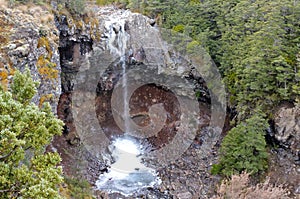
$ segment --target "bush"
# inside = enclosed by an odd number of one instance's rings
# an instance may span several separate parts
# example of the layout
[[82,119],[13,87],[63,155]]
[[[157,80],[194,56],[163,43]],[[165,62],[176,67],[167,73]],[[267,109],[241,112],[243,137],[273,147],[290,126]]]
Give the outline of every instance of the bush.
[[45,3],[48,1],[46,0],[9,0],[10,4],[20,3],[24,4],[28,3],[41,4]]
[[96,4],[102,6],[106,5],[111,4],[116,1],[112,0],[96,0]]
[[249,174],[247,173],[243,173],[239,175],[234,175],[232,176],[230,181],[226,180],[223,180],[221,185],[218,189],[217,192],[217,196],[215,196],[211,199],[254,199],[258,198],[263,199],[283,199],[290,198],[286,195],[288,195],[288,191],[281,186],[271,185],[268,178],[264,183],[260,183],[255,186],[251,186],[250,183]]
[[257,114],[248,119],[244,122],[241,123],[231,130],[229,132],[225,137],[222,143],[220,150],[220,159],[219,164],[213,166],[211,173],[215,174],[219,173],[220,174],[228,177],[234,174],[239,173],[246,171],[253,174],[263,171],[267,169],[268,161],[268,155],[264,136],[265,134],[265,130],[268,126],[267,122],[262,115]]
[[85,14],[86,0],[61,0],[59,1],[58,2],[58,10],[62,10],[66,9],[73,17],[75,16],[79,17],[78,16]]
[[29,70],[27,69],[24,74],[16,70],[11,88],[11,92],[5,91],[0,87],[0,199],[13,198],[61,198],[58,191],[58,186],[62,181],[62,168],[58,165],[61,159],[58,153],[44,153],[46,145],[50,143],[54,135],[58,135],[62,133],[63,122],[56,118],[52,112],[49,103],[46,103],[41,109],[31,102],[32,99],[36,92],[37,83],[32,80]]
[[[92,192],[91,185],[85,180],[77,178],[65,177],[65,179],[64,180],[67,185],[67,191],[69,194],[71,198],[78,199],[83,199],[81,198],[88,199],[92,199],[94,198]],[[64,196],[67,198],[70,198],[68,197]]]
[[85,10],[86,3],[85,0],[71,0],[73,1],[69,1],[69,8],[72,13],[77,14],[83,14]]
[[185,26],[183,24],[179,24],[179,25],[174,26],[172,29],[177,32],[183,33],[185,29]]

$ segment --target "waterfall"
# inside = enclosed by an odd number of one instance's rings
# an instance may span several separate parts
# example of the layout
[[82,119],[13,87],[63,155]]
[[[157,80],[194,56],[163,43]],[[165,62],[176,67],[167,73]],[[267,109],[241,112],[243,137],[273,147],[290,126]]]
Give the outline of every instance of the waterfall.
[[123,87],[124,95],[123,99],[124,109],[123,117],[124,119],[125,133],[128,133],[130,129],[129,128],[129,120],[128,122],[129,116],[129,102],[127,102],[128,92],[127,82],[126,69],[126,61],[125,54],[127,37],[123,26],[121,30],[122,30],[122,34],[120,35],[126,35],[124,36],[119,36],[123,39],[121,39],[122,53],[121,60],[123,72],[122,87]]
[[122,67],[122,73],[123,77],[121,82],[122,86],[124,109],[123,113],[124,125],[124,135],[115,139],[109,147],[110,154],[114,160],[111,164],[108,172],[100,175],[98,180],[96,183],[97,189],[104,190],[110,193],[120,193],[126,196],[131,195],[146,187],[152,187],[161,182],[155,170],[147,167],[142,163],[141,156],[144,152],[145,146],[141,145],[137,139],[129,135],[128,132],[130,132],[129,125],[129,102],[127,101],[128,93],[126,71],[126,57],[127,43],[129,39],[129,34],[125,31],[127,10],[115,16],[111,16],[110,19],[105,22],[107,41],[107,48],[111,54],[116,55],[119,59],[119,63]]
[[129,36],[127,32],[125,30],[126,21],[124,19],[120,20],[115,20],[118,18],[111,19],[113,20],[111,21],[106,21],[106,27],[109,31],[107,46],[111,53],[116,55],[120,58],[119,62],[122,66],[122,72],[123,78],[122,78],[123,98],[124,109],[123,116],[124,121],[125,133],[130,131],[128,123],[129,115],[129,106],[127,101],[128,91],[127,85],[126,68],[126,53],[127,43]]

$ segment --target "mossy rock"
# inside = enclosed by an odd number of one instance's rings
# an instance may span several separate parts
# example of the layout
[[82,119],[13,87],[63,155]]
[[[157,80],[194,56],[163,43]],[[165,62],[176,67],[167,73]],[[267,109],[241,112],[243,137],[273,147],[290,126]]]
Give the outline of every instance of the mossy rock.
[[42,55],[38,58],[37,65],[38,71],[41,76],[46,79],[57,79],[58,77],[59,72],[56,68],[56,64],[52,62],[46,57],[43,55]]
[[53,99],[54,95],[51,93],[52,94],[48,94],[42,95],[40,98],[39,105],[40,109],[44,103],[44,102],[49,101],[51,101]]
[[38,41],[37,48],[39,48],[43,47],[47,50],[48,54],[48,58],[51,59],[53,54],[50,44],[50,43],[47,37],[40,37]]

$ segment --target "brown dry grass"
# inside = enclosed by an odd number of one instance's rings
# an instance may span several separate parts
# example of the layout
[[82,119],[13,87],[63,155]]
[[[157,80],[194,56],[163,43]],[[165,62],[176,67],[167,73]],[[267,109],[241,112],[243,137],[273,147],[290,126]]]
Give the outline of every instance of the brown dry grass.
[[287,189],[283,188],[283,186],[281,185],[273,185],[269,182],[268,178],[264,183],[260,183],[255,186],[251,185],[250,184],[249,174],[245,173],[243,173],[239,175],[233,175],[231,179],[232,180],[224,180],[220,186],[217,191],[217,195],[212,198],[215,199],[289,199],[288,195],[289,193]]
[[8,5],[8,2],[5,0],[0,0],[0,9],[2,10],[3,8],[3,10],[7,9]]
[[20,4],[22,5],[19,5],[15,8],[18,10],[22,12],[23,13],[27,13],[28,12],[28,8],[30,8],[26,5]]

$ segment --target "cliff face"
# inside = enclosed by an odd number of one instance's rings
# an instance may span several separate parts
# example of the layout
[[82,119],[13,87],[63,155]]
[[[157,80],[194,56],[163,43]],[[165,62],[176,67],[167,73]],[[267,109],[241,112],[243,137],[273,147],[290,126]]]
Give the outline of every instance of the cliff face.
[[[139,133],[148,131],[150,135],[144,137],[140,135],[139,141],[143,143],[149,142],[158,152],[152,155],[156,156],[161,154],[165,156],[157,162],[155,158],[148,162],[160,168],[160,176],[163,180],[163,185],[160,189],[144,190],[146,195],[153,196],[168,197],[172,195],[200,195],[197,190],[202,184],[206,184],[202,191],[207,195],[213,191],[214,180],[207,180],[211,163],[216,161],[215,150],[212,146],[217,142],[220,129],[209,128],[210,111],[207,103],[201,104],[201,113],[197,112],[199,107],[193,107],[189,100],[194,99],[194,88],[198,89],[208,96],[202,98],[204,102],[209,101],[209,94],[203,80],[186,58],[174,52],[162,39],[154,21],[142,15],[109,7],[104,8],[92,7],[93,13],[76,19],[66,15],[57,15],[55,19],[57,28],[60,32],[60,43],[59,48],[62,71],[62,93],[58,109],[58,116],[66,122],[64,137],[56,138],[52,144],[62,155],[66,174],[83,176],[94,184],[101,173],[107,171],[107,167],[112,161],[108,149],[109,144],[116,136],[124,134],[123,119],[116,116],[122,114],[124,100],[122,96],[123,90],[121,84],[128,86],[128,97],[132,93],[131,101],[128,100],[131,117],[134,121],[132,125],[141,125]],[[162,126],[150,127],[151,122],[160,120],[160,116],[165,114],[167,119]],[[162,169],[163,160],[172,160],[172,167]],[[185,158],[175,162],[175,156],[186,151]],[[186,121],[193,120],[193,118],[202,118],[193,125],[188,126]],[[179,137],[193,131],[195,136]],[[140,83],[145,79],[145,85],[139,89]],[[128,72],[128,82],[124,81],[126,72]],[[180,182],[179,178],[189,179],[185,182]],[[199,125],[201,132],[195,132]],[[176,98],[180,96],[184,97],[180,101]],[[160,103],[160,108],[153,106]],[[160,114],[160,109],[166,111]],[[199,172],[199,167],[204,170]],[[205,161],[201,161],[204,157]]]
[[53,15],[50,8],[31,5],[24,5],[13,8],[6,7],[5,2],[2,2],[0,9],[0,78],[2,85],[7,88],[13,74],[16,69],[23,71],[25,67],[29,68],[34,79],[40,82],[38,89],[38,94],[34,97],[34,102],[39,105],[46,101],[50,102],[54,112],[55,112],[58,101],[61,91],[60,75],[61,71],[58,48],[58,32],[54,24]]
[[[209,127],[211,121],[214,116],[212,112],[216,110],[218,118],[224,118],[223,106],[210,107],[215,97],[214,93],[210,93],[203,78],[191,63],[189,59],[175,52],[164,40],[174,40],[173,44],[179,52],[182,44],[169,34],[169,38],[161,38],[154,21],[142,15],[110,7],[102,8],[95,6],[89,5],[90,12],[80,17],[75,17],[64,11],[58,11],[57,5],[53,3],[51,8],[31,5],[9,8],[0,0],[1,4],[0,9],[0,80],[2,85],[8,87],[15,69],[23,70],[27,66],[31,71],[33,78],[41,82],[33,102],[40,105],[45,101],[49,101],[53,109],[66,124],[63,136],[55,138],[52,144],[52,149],[57,150],[62,156],[65,174],[83,176],[88,179],[91,183],[95,183],[100,174],[107,171],[107,164],[110,160],[107,146],[113,137],[123,134],[122,119],[115,116],[124,113],[121,104],[125,101],[120,97],[115,97],[115,93],[121,86],[117,82],[124,82],[124,74],[128,71],[139,71],[135,73],[129,73],[127,78],[137,81],[148,79],[148,84],[143,86],[132,92],[132,99],[128,100],[131,117],[135,124],[141,125],[142,131],[147,131],[147,125],[151,124],[151,116],[159,118],[160,114],[155,107],[151,109],[157,103],[164,107],[167,120],[161,129],[145,139],[139,141],[151,143],[153,151],[165,148],[175,139],[181,124],[190,119],[197,118],[196,126],[187,126],[182,130],[189,133],[197,127],[197,131],[193,138],[183,138],[189,141],[189,145],[182,157],[175,161],[171,161],[168,166],[159,170],[159,174],[163,182],[159,189],[147,190],[148,196],[166,198],[171,197],[188,198],[192,196],[207,198],[213,193],[215,183],[219,180],[208,173],[212,164],[216,163],[221,131],[217,128],[219,123],[215,124],[214,128]],[[275,120],[276,131],[274,136],[283,146],[287,146],[284,152],[274,152],[274,165],[286,162],[284,158],[280,158],[282,154],[287,154],[292,161],[279,168],[275,168],[270,172],[281,173],[283,177],[292,166],[292,170],[287,176],[297,176],[297,154],[299,154],[299,108],[295,109],[283,109],[279,111]],[[176,97],[180,96],[189,99],[194,97],[194,91],[198,91],[200,105],[192,110],[187,106],[182,106]],[[184,40],[183,44],[192,48],[194,43],[189,40]],[[295,193],[299,189],[294,178],[293,182]],[[181,145],[176,145],[171,151],[176,154],[176,149]],[[154,161],[148,161],[155,166],[162,166]],[[208,61],[202,58],[201,62],[204,66]],[[113,110],[112,103],[118,107],[118,111]],[[194,115],[182,114],[189,110]],[[187,99],[184,104],[190,105]],[[187,81],[179,81],[180,77]],[[187,88],[187,83],[193,86]],[[283,183],[288,182],[288,177]],[[128,85],[133,85],[128,81]]]

